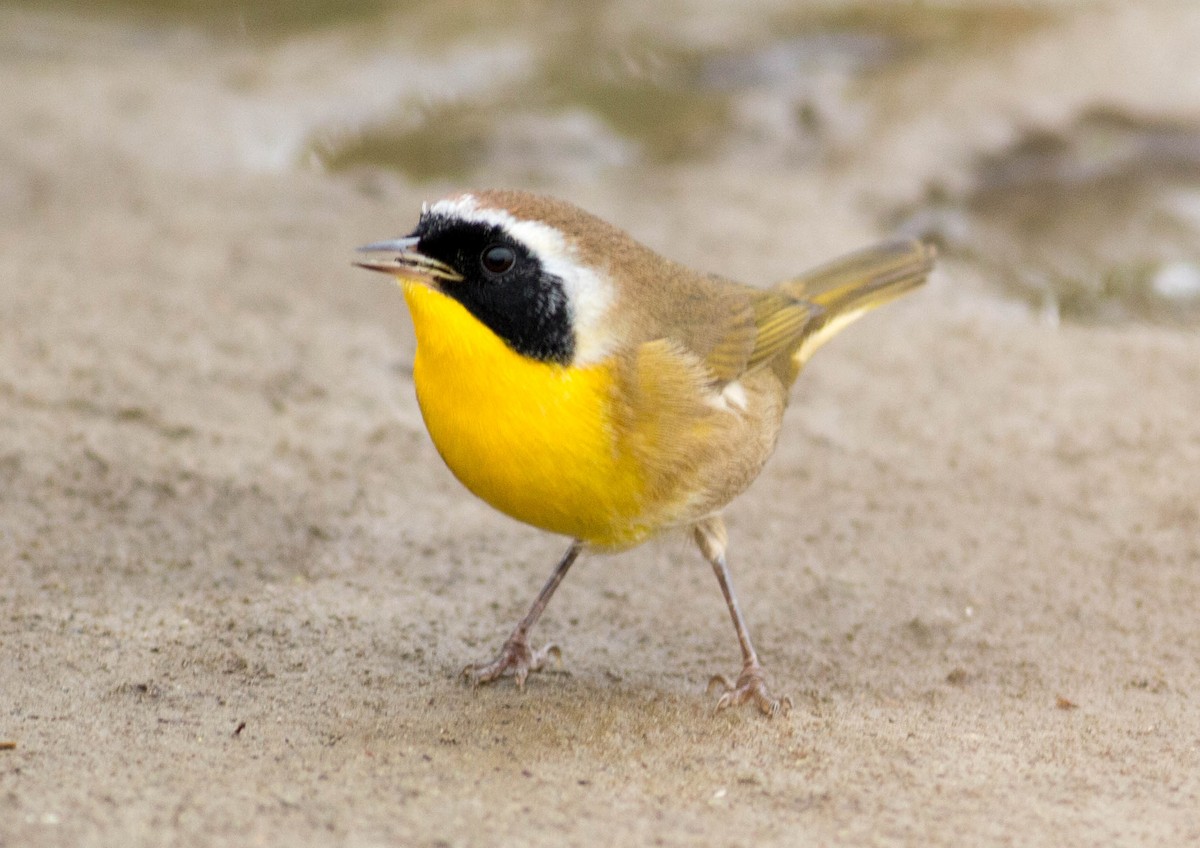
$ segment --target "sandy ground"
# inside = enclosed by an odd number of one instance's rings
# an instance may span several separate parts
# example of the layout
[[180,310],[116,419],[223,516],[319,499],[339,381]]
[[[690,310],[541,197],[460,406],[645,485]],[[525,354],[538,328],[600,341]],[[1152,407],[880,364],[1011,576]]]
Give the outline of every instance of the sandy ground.
[[[1139,325],[1049,327],[999,299],[963,263],[945,262],[925,291],[870,318],[822,351],[796,388],[778,453],[761,479],[729,512],[732,565],[745,612],[776,683],[796,700],[789,720],[768,721],[748,709],[715,714],[703,687],[710,673],[737,671],[737,646],[708,565],[677,539],[576,566],[535,635],[564,645],[562,671],[473,691],[455,679],[461,665],[492,654],[564,546],[473,501],[442,466],[423,429],[411,389],[412,332],[396,289],[348,265],[353,245],[403,232],[430,191],[382,175],[332,178],[318,172],[165,167],[173,135],[143,157],[125,146],[175,69],[147,75],[137,49],[112,62],[101,29],[80,40],[42,18],[5,13],[6,40],[35,47],[4,52],[0,281],[0,739],[16,745],[0,752],[0,845],[815,845],[912,844],[1179,845],[1200,843],[1200,339],[1194,331]],[[779,276],[873,237],[867,181],[893,163],[884,143],[854,173],[745,183],[745,170],[676,171],[641,192],[636,182],[597,182],[563,190],[677,258],[750,280]],[[944,92],[966,138],[989,132],[970,87]],[[820,192],[848,182],[858,202],[825,207]],[[934,171],[948,147],[936,147],[913,167]],[[764,220],[800,234],[783,240],[764,231]],[[1055,37],[1092,43],[1085,25]]]

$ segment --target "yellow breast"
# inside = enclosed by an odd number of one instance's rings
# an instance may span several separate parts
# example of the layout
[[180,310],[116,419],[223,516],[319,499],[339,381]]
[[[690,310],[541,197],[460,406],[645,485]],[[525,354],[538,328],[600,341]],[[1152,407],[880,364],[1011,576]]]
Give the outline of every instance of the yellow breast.
[[603,363],[581,368],[541,362],[516,354],[458,302],[418,282],[401,281],[418,337],[413,382],[428,431],[446,464],[468,489],[497,509],[525,523],[602,546],[627,546],[643,540],[652,530],[638,522],[645,490],[637,467],[621,450],[612,426],[613,368]]

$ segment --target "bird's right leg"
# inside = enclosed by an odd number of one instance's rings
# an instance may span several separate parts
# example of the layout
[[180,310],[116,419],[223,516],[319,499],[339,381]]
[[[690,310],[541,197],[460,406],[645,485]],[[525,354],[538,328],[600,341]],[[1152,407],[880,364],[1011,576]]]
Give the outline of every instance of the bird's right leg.
[[721,588],[737,634],[743,658],[743,668],[735,683],[731,682],[723,675],[716,675],[710,679],[709,689],[718,686],[724,691],[716,706],[720,710],[752,700],[765,715],[772,717],[781,712],[786,715],[792,708],[791,697],[775,698],[767,687],[765,673],[753,646],[733,590],[726,559],[727,535],[723,521],[719,516],[713,516],[698,523],[693,530],[696,543],[713,568]]

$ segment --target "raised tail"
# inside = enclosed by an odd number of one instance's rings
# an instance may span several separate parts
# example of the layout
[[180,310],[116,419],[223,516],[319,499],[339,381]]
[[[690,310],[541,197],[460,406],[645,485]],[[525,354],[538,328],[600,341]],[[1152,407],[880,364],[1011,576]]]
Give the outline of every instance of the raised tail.
[[792,298],[817,304],[823,312],[810,321],[799,344],[792,354],[794,374],[798,373],[815,351],[846,326],[870,310],[889,302],[921,285],[933,267],[936,251],[932,245],[915,240],[897,240],[879,244],[850,254],[812,270],[799,277],[778,284],[776,288]]

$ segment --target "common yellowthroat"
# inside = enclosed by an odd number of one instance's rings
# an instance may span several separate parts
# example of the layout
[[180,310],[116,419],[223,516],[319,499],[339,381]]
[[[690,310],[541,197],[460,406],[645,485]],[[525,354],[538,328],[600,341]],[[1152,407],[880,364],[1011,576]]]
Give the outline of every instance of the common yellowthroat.
[[424,207],[411,235],[359,248],[368,255],[355,264],[398,277],[413,320],[417,343],[413,382],[426,426],[445,463],[467,488],[495,508],[523,522],[574,539],[563,558],[494,661],[468,666],[462,674],[478,685],[511,673],[521,688],[529,673],[540,670],[557,647],[530,648],[529,632],[581,551],[625,549],[674,528],[689,530],[717,576],[739,639],[744,664],[736,681],[713,677],[723,690],[718,709],[753,701],[768,716],[790,708],[791,700],[772,695],[737,602],[726,561],[727,535],[720,511],[758,476],[776,443],[790,386],[813,352],[856,317],[921,285],[933,265],[934,249],[917,241],[891,241],[856,253],[765,290],[692,271],[655,253],[624,232],[564,201],[517,191],[484,191],[450,197]]

